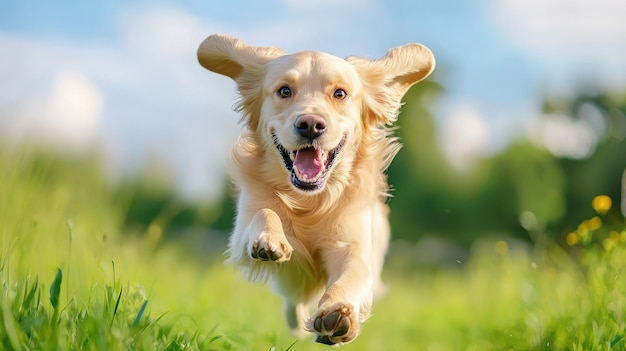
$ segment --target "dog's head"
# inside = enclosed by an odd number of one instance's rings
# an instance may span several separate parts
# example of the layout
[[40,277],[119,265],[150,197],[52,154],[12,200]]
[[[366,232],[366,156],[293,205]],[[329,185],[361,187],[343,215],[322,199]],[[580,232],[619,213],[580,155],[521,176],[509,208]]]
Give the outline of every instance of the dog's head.
[[420,44],[411,44],[392,49],[380,60],[370,60],[354,57],[344,59],[321,52],[302,52],[290,55],[277,48],[248,46],[238,39],[220,35],[212,35],[201,44],[198,51],[199,63],[209,70],[232,78],[237,84],[241,99],[238,106],[249,129],[259,137],[265,145],[273,145],[276,159],[281,159],[292,186],[307,193],[319,192],[323,189],[335,166],[339,164],[351,165],[360,149],[366,131],[379,130],[385,125],[393,123],[397,117],[402,98],[410,86],[428,76],[434,68],[434,59],[430,50]]

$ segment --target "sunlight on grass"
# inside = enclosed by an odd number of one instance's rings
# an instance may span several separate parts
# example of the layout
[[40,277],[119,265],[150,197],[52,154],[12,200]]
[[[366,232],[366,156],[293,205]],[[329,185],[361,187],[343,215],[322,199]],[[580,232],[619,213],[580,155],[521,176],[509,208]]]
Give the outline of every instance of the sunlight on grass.
[[[121,231],[121,206],[112,205],[106,183],[91,166],[55,163],[51,158],[4,153],[0,165],[0,278],[2,285],[0,309],[0,341],[4,350],[54,350],[58,349],[115,350],[325,350],[326,346],[314,344],[312,338],[298,341],[289,334],[283,317],[280,298],[264,286],[247,283],[229,267],[222,266],[221,257],[206,258],[194,257],[183,246],[159,243],[160,236],[126,236]],[[364,324],[362,336],[341,349],[353,350],[624,350],[626,325],[626,229],[622,220],[618,226],[610,226],[601,218],[608,202],[596,198],[592,203],[599,215],[586,221],[566,238],[567,251],[554,244],[535,247],[502,239],[477,243],[473,248],[469,261],[450,267],[426,268],[414,265],[392,251],[385,277],[389,291],[374,307],[372,318]]]

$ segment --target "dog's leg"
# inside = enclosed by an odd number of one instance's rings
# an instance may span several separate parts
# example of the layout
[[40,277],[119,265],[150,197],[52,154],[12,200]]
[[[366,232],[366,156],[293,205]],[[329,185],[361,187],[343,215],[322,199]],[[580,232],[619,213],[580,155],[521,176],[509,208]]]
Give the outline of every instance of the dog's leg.
[[283,230],[281,220],[275,212],[269,209],[262,209],[256,213],[249,224],[245,229],[245,237],[247,237],[247,252],[252,258],[264,261],[284,262],[290,260],[293,249],[286,237]]
[[317,334],[315,341],[326,344],[341,344],[351,341],[359,335],[361,322],[369,317],[373,297],[372,290],[373,281],[369,267],[363,259],[361,254],[348,246],[329,253],[325,257],[327,262],[332,261],[332,263],[327,265],[329,276],[327,288],[319,302],[317,311],[308,323],[307,328]]
[[293,248],[285,236],[280,218],[275,212],[269,209],[261,209],[255,213],[251,213],[251,217],[246,218],[243,216],[238,217],[235,229],[230,238],[228,252],[229,256],[227,263],[233,264],[238,267],[244,268],[248,272],[250,280],[263,280],[268,272],[263,266],[271,269],[272,268],[259,261],[270,261],[280,263],[287,261],[291,258]]

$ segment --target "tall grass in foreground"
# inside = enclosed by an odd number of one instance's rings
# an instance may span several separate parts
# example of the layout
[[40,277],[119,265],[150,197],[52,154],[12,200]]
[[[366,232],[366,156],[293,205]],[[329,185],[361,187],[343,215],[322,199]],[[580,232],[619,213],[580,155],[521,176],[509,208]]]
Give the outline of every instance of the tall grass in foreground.
[[[110,192],[95,165],[58,160],[51,156],[5,152],[0,158],[0,347],[9,350],[325,350],[328,346],[313,344],[310,339],[297,341],[288,333],[282,314],[281,302],[267,287],[249,284],[219,262],[191,257],[181,246],[158,245],[149,238],[131,238],[122,236],[120,220],[124,207],[111,201]],[[364,326],[362,335],[344,350],[626,350],[626,230],[623,219],[609,226],[599,214],[568,235],[569,252],[549,243],[536,248],[504,241],[486,242],[475,246],[469,260],[452,266],[429,269],[412,267],[409,259],[392,252],[384,275],[390,291],[374,307],[373,316]]]

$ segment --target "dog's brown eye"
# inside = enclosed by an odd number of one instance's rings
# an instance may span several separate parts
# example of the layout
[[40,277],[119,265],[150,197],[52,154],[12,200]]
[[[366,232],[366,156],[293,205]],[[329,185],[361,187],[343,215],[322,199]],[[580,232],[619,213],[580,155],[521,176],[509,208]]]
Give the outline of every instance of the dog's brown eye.
[[337,89],[333,94],[334,98],[341,100],[345,99],[347,96],[347,94],[345,90],[341,89]]
[[279,88],[277,92],[278,95],[283,98],[287,98],[291,96],[292,93],[290,88],[286,86],[282,86],[284,87]]

